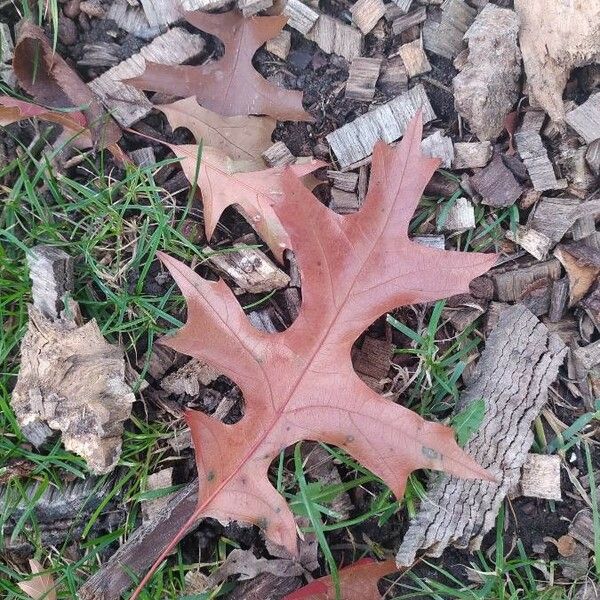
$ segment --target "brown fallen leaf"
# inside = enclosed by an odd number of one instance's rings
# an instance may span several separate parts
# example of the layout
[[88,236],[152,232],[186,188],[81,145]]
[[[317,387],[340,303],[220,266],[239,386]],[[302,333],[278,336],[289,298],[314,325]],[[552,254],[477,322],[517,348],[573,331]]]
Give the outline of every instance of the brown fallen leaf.
[[[392,573],[397,570],[393,559],[379,562],[367,558],[359,560],[339,571],[339,581],[342,600],[382,600],[377,585],[379,580],[386,575]],[[331,576],[324,576],[285,596],[282,600],[336,600],[335,587]]]
[[237,11],[218,14],[209,14],[201,11],[185,12],[185,19],[199,29],[219,38],[225,46],[225,54],[221,59],[199,66],[170,66],[147,62],[144,74],[123,82],[140,89],[168,93],[183,97],[195,96],[202,106],[227,117],[239,115],[268,115],[279,120],[313,121],[312,117],[302,108],[302,92],[284,89],[270,83],[255,70],[252,64],[252,57],[261,45],[278,34],[283,28],[287,20],[286,16],[277,16],[245,18]]
[[407,237],[410,220],[426,184],[440,163],[421,154],[422,115],[410,122],[402,142],[394,148],[379,142],[374,149],[369,191],[359,212],[341,216],[324,206],[304,187],[290,168],[284,172],[282,194],[273,207],[290,237],[302,280],[302,304],[294,324],[282,333],[270,334],[253,328],[231,290],[223,281],[207,281],[181,262],[166,255],[160,256],[186,298],[188,310],[187,323],[173,336],[162,339],[163,344],[208,363],[238,384],[246,402],[246,413],[240,421],[229,426],[199,411],[185,413],[194,441],[199,482],[198,503],[194,513],[174,535],[130,599],[135,600],[155,570],[183,536],[202,517],[209,516],[224,521],[237,520],[258,525],[270,541],[297,555],[296,525],[286,501],[270,483],[267,474],[271,462],[285,448],[301,440],[320,441],[340,447],[384,481],[398,498],[402,497],[409,473],[420,468],[442,470],[463,478],[493,478],[458,446],[451,428],[429,421],[373,391],[358,377],[351,364],[351,347],[360,334],[379,316],[399,306],[431,301],[467,291],[470,280],[488,270],[496,260],[496,255],[443,251],[420,245]]
[[265,166],[260,154],[272,144],[271,137],[277,121],[269,117],[245,116],[223,117],[199,105],[194,96],[166,105],[155,106],[165,114],[172,129],[184,127],[190,130],[198,143],[215,148],[236,161],[250,161],[257,169]]
[[51,574],[43,573],[44,569],[42,565],[35,559],[29,559],[29,563],[31,572],[34,576],[29,581],[22,581],[17,584],[22,591],[35,600],[57,600],[55,588],[56,585]]
[[560,245],[554,250],[554,254],[564,267],[569,279],[570,306],[572,306],[581,300],[588,292],[600,273],[600,252],[592,247],[580,242],[567,245]]
[[104,110],[100,102],[79,76],[53,49],[41,28],[27,21],[23,21],[20,26],[16,45],[14,50],[13,69],[20,86],[35,99],[36,103],[53,108],[75,108],[85,115],[87,128],[91,131],[94,144],[101,148],[107,147],[117,142],[121,136],[121,131],[116,123]]
[[[214,148],[203,147],[198,173],[198,186],[202,194],[204,209],[204,217],[206,236],[210,239],[223,212],[228,206],[235,205],[260,235],[279,261],[282,262],[284,249],[290,248],[289,238],[273,208],[273,204],[283,195],[284,167],[278,167],[248,172],[243,168],[239,173],[239,164]],[[198,156],[198,145],[177,145],[167,144],[181,161],[183,171],[190,182],[194,181]],[[316,160],[295,165],[288,167],[292,173],[298,177],[304,176],[324,166],[323,162]]]

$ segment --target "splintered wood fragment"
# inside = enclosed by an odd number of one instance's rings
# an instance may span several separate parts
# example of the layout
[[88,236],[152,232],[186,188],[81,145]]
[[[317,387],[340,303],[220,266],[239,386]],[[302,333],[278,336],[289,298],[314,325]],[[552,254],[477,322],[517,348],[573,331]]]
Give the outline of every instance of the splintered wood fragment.
[[475,213],[473,204],[467,199],[463,197],[457,199],[448,212],[447,217],[442,227],[442,230],[447,232],[462,231],[475,228]]
[[[145,522],[151,521],[167,506],[169,501],[173,496],[175,492],[170,492],[172,493],[142,501],[142,521]],[[148,475],[147,479],[146,492],[155,492],[162,489],[171,487],[173,484],[173,467],[169,467]]]
[[550,322],[557,323],[562,319],[567,308],[569,297],[569,282],[567,277],[562,278],[554,281],[553,280],[551,290],[551,300],[549,312],[549,318]]
[[362,33],[366,35],[374,28],[377,23],[385,14],[385,6],[382,0],[357,0],[350,9],[352,20],[362,32]]
[[140,0],[144,13],[151,27],[158,27],[172,24],[182,17],[182,8],[180,0]]
[[131,6],[127,0],[114,0],[109,6],[104,19],[114,21],[118,27],[138,37],[148,40],[153,38],[160,34],[160,27],[151,27],[143,10],[140,6]]
[[528,497],[540,498],[559,501],[562,500],[560,478],[560,456],[556,455],[542,455],[529,453],[523,466],[521,479],[519,483],[522,495]]
[[330,170],[327,171],[327,175],[332,182],[334,187],[340,190],[348,192],[353,192],[357,190],[358,174],[353,172],[343,172]]
[[441,159],[441,167],[450,168],[454,158],[454,147],[451,138],[443,135],[439,130],[422,140],[421,148],[424,155]]
[[392,31],[394,35],[398,35],[407,30],[425,21],[427,15],[426,11],[426,7],[423,6],[404,15],[396,19],[392,23]]
[[412,238],[412,241],[428,247],[441,250],[445,249],[445,235],[432,235],[426,235],[416,236]]
[[469,169],[485,167],[491,159],[493,151],[492,144],[488,141],[483,142],[458,142],[454,144],[454,159],[452,165],[453,169]]
[[381,392],[383,388],[381,381],[386,377],[390,368],[390,363],[393,353],[393,345],[389,341],[366,336],[360,349],[354,349],[353,354],[353,363],[355,371],[367,385],[376,391]]
[[282,60],[286,60],[291,48],[291,32],[283,29],[277,36],[267,41],[265,46],[266,50],[270,52]]
[[315,42],[324,52],[336,54],[349,61],[361,55],[363,37],[360,30],[345,24],[335,18],[325,15],[320,15],[316,23],[310,31],[305,34],[308,39]]
[[331,201],[328,208],[339,214],[350,214],[356,212],[360,207],[360,202],[356,193],[335,188],[331,189]]
[[600,138],[591,143],[587,148],[585,157],[588,164],[591,170],[597,177],[600,176]]
[[600,91],[590,96],[586,102],[565,114],[565,121],[589,144],[600,138]]
[[244,17],[250,17],[255,15],[259,12],[273,6],[273,0],[238,0],[238,7],[241,11]]
[[568,275],[570,287],[570,305],[572,306],[581,300],[588,292],[600,273],[600,251],[580,241],[571,244],[558,246],[554,252],[555,256],[559,259]]
[[45,317],[49,319],[58,319],[65,306],[65,295],[72,293],[74,288],[73,269],[74,261],[67,253],[60,249],[45,245],[39,245],[30,249],[26,256],[32,282],[32,295],[34,307]]
[[165,345],[159,344],[154,344],[149,357],[145,354],[141,356],[137,362],[138,369],[142,370],[147,362],[147,374],[158,382],[169,369],[178,364],[178,359],[183,356]]
[[204,48],[205,42],[202,36],[197,34],[192,34],[181,28],[174,28],[159,36],[133,56],[110,69],[88,84],[91,89],[102,101],[111,114],[122,126],[127,127],[149,114],[153,107],[143,92],[129,85],[122,83],[123,80],[141,75],[145,68],[145,60],[168,65],[180,64],[199,55]]
[[547,151],[544,145],[540,134],[535,131],[529,130],[522,130],[514,134],[517,149],[526,167],[532,182],[534,189],[538,191],[545,191],[557,189],[564,189],[568,183],[564,180],[558,181],[555,175],[553,166],[548,157]]
[[392,58],[388,58],[383,65],[381,74],[378,81],[377,85],[381,91],[390,96],[397,96],[406,91],[408,86],[408,75],[402,59],[399,55]]
[[521,470],[533,441],[532,423],[546,403],[549,387],[555,380],[566,353],[565,344],[522,305],[514,305],[500,312],[498,323],[488,337],[485,349],[469,383],[458,404],[460,410],[483,398],[487,410],[481,426],[465,446],[465,451],[487,469],[498,482],[460,480],[456,477],[440,474],[429,487],[416,517],[412,520],[396,557],[397,566],[405,567],[412,565],[417,553],[424,549],[428,555],[440,556],[446,547],[452,545],[462,548],[479,549],[484,535],[493,527],[496,515],[507,493],[518,483]]
[[476,9],[470,7],[462,0],[446,0],[442,6],[442,13],[440,23],[436,22],[432,19],[427,20],[423,28],[424,45],[427,50],[451,60],[455,58],[464,47],[463,37],[467,30],[473,22],[477,14]]
[[580,203],[579,199],[573,198],[560,198],[542,197],[536,205],[530,215],[528,221],[528,226],[545,235],[555,243],[559,242],[574,222],[573,213]]
[[[219,272],[224,275],[243,291],[251,293],[261,293],[268,292],[285,287],[289,282],[289,276],[280,269],[260,250],[256,248],[250,248],[242,244],[233,244],[234,251],[222,252],[214,252],[207,257],[207,262]],[[204,248],[205,253],[211,252],[211,248]]]
[[524,249],[530,254],[539,260],[545,260],[550,250],[554,244],[546,235],[535,230],[524,226],[518,225],[515,232],[509,229],[506,233],[506,237],[510,240],[516,243]]
[[286,0],[282,14],[288,17],[287,25],[295,29],[306,36],[316,23],[320,16],[320,13],[304,3],[300,0]]
[[505,270],[500,270],[492,273],[491,277],[494,283],[495,289],[497,299],[502,302],[516,302],[521,300],[523,295],[531,285],[540,281],[549,282],[559,279],[561,276],[561,267],[559,261],[555,259],[552,259],[547,261],[539,263],[535,263],[529,266],[512,266]]
[[421,37],[409,43],[403,44],[398,50],[399,56],[401,56],[407,71],[409,78],[431,71],[431,66],[423,49]]
[[282,141],[278,141],[271,146],[262,153],[262,156],[266,164],[270,167],[289,165],[294,164],[296,160],[287,146]]
[[482,204],[498,207],[503,207],[510,206],[516,202],[522,193],[522,188],[515,178],[511,171],[507,167],[499,154],[495,154],[491,162],[485,167],[470,178],[470,182],[476,192],[482,196]]
[[131,151],[128,154],[132,161],[137,165],[141,167],[148,167],[152,166],[156,163],[156,159],[155,154],[153,148],[148,146],[149,147],[145,147]]
[[388,143],[396,140],[402,136],[410,119],[421,109],[424,124],[436,118],[424,88],[422,84],[419,84],[387,103],[379,106],[329,134],[325,136],[343,169],[371,155],[377,141],[382,140]]
[[382,59],[376,58],[358,57],[353,59],[350,66],[348,79],[346,84],[345,93],[346,98],[364,101],[369,101],[373,99],[375,92],[376,84],[379,77],[381,67]]
[[413,0],[392,0],[393,4],[399,8],[399,9],[405,13],[407,13],[410,9],[413,2]]
[[215,381],[220,375],[220,373],[208,365],[197,359],[192,359],[176,371],[163,378],[160,383],[161,388],[170,393],[181,395],[197,396],[200,392],[201,386],[206,386]]
[[83,57],[77,61],[78,66],[97,67],[112,67],[120,62],[120,58],[121,46],[115,43],[101,42],[91,44],[85,44],[83,47]]

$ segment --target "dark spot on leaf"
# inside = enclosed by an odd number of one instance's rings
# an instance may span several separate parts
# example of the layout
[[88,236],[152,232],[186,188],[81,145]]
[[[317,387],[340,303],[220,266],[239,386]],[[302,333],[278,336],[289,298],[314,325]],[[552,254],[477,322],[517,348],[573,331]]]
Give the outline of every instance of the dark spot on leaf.
[[423,455],[427,458],[430,459],[439,459],[441,456],[439,452],[438,452],[434,449],[428,447],[422,446],[421,450]]
[[215,478],[215,472],[212,470],[210,470],[207,474],[207,480],[210,482],[214,480]]

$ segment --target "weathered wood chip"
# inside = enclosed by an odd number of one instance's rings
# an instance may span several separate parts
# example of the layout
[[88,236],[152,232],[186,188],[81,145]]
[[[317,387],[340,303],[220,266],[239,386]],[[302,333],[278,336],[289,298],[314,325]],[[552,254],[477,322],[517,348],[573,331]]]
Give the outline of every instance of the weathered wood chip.
[[291,48],[291,32],[283,29],[277,36],[267,41],[265,46],[266,50],[270,52],[282,60],[286,60]]
[[351,214],[357,212],[360,207],[360,201],[358,196],[355,192],[345,191],[334,187],[331,191],[331,201],[329,205],[330,209],[339,214]]
[[463,37],[467,30],[473,22],[477,14],[477,10],[469,6],[462,0],[446,0],[442,6],[442,13],[440,23],[428,18],[423,29],[424,46],[427,50],[451,60],[455,58],[464,47]]
[[401,11],[405,12],[405,13],[409,11],[412,4],[413,0],[392,0],[393,4],[398,7]]
[[345,168],[371,155],[376,142],[382,140],[389,143],[399,138],[403,135],[408,123],[418,110],[422,109],[423,121],[426,123],[436,118],[423,85],[419,84],[393,100],[370,111],[326,136],[327,140],[336,156],[341,167]]
[[343,172],[330,170],[327,171],[327,175],[332,182],[334,187],[343,191],[350,192],[356,192],[358,180],[358,174],[353,172]]
[[419,8],[395,19],[392,23],[392,31],[394,35],[398,35],[410,28],[420,24],[424,22],[427,15],[425,7],[419,7]]
[[393,353],[393,344],[385,340],[374,338],[370,336],[366,336],[360,349],[353,349],[353,365],[355,370],[361,379],[370,387],[380,393],[383,389],[382,380],[386,377],[390,368],[390,363]]
[[556,455],[542,455],[529,453],[523,466],[522,475],[519,483],[522,495],[528,497],[540,498],[560,501],[562,499],[560,479],[560,456]]
[[398,52],[402,59],[406,68],[409,78],[417,76],[427,72],[431,71],[431,66],[423,49],[421,37],[407,44],[400,45]]
[[474,376],[461,396],[459,405],[461,409],[482,398],[486,405],[486,413],[482,425],[465,447],[466,452],[491,472],[498,482],[468,481],[441,474],[430,485],[417,517],[413,519],[396,556],[397,566],[411,566],[417,553],[421,548],[431,555],[438,556],[451,544],[461,548],[479,549],[484,534],[494,526],[496,514],[506,494],[517,483],[533,439],[531,424],[541,410],[547,399],[547,390],[555,379],[566,354],[565,344],[523,306],[517,305],[501,311],[497,325],[489,336],[481,358],[474,371]]
[[566,180],[559,180],[556,178],[553,166],[548,157],[547,151],[544,145],[540,134],[535,131],[527,129],[528,130],[522,130],[514,134],[517,149],[526,167],[532,182],[534,189],[538,191],[545,191],[557,189],[563,189],[568,186]]
[[495,154],[490,163],[471,177],[469,181],[476,192],[482,196],[482,203],[488,205],[496,207],[503,207],[510,206],[518,200],[522,193],[522,188],[515,178],[511,171],[505,165],[500,154]]
[[268,148],[261,154],[266,164],[270,167],[282,166],[294,164],[296,161],[296,157],[294,157],[288,147],[282,141],[278,141]]
[[561,267],[559,261],[554,259],[543,262],[536,262],[528,266],[521,265],[511,266],[505,269],[501,268],[495,270],[490,275],[494,283],[495,289],[495,297],[502,302],[518,302],[522,300],[523,296],[530,287],[540,281],[548,283],[561,278]]
[[554,255],[559,259],[566,271],[569,279],[570,297],[570,305],[572,306],[581,300],[588,292],[600,273],[600,251],[580,241],[571,244],[558,246],[554,251]]
[[516,243],[532,255],[539,260],[545,260],[548,253],[554,244],[546,235],[535,230],[524,226],[518,225],[515,232],[511,230],[507,230],[506,237],[510,240]]
[[347,25],[332,17],[325,15],[320,15],[316,23],[310,31],[306,34],[306,38],[317,43],[320,48],[327,53],[332,53],[343,57],[349,61],[361,55],[362,46],[362,35],[360,31],[354,27]]
[[565,114],[565,121],[589,144],[600,138],[600,92],[591,95],[586,102]]
[[441,159],[441,166],[445,168],[450,168],[454,158],[454,147],[451,138],[442,134],[442,132],[438,130],[431,135],[423,139],[421,146],[422,152],[427,156]]
[[377,23],[385,14],[385,6],[382,0],[357,0],[350,9],[353,21],[362,32],[365,35],[372,31]]
[[359,57],[352,60],[349,71],[348,79],[346,83],[345,94],[346,98],[364,101],[369,101],[373,99],[375,92],[376,84],[379,77],[381,67],[382,59],[376,58]]
[[407,90],[408,86],[408,75],[403,61],[401,57],[397,56],[392,58],[388,58],[383,65],[381,74],[379,78],[377,86],[386,94],[390,96],[397,96]]
[[288,17],[287,25],[295,29],[306,36],[313,27],[319,18],[320,13],[301,1],[302,0],[286,0],[282,14]]
[[488,163],[492,156],[493,150],[491,143],[488,141],[483,142],[458,142],[454,144],[454,159],[452,165],[453,169],[469,169],[485,167]]
[[442,231],[450,232],[457,231],[463,231],[475,228],[475,214],[473,205],[468,199],[461,197],[456,200],[448,212],[446,219],[441,228]]
[[555,243],[559,242],[574,222],[573,215],[573,211],[581,202],[575,198],[560,198],[542,197],[531,212],[528,221],[528,226],[545,235]]
[[591,143],[587,148],[585,157],[588,164],[591,170],[597,177],[600,176],[600,138]]
[[206,386],[215,381],[221,374],[210,366],[197,359],[192,359],[176,371],[163,378],[160,383],[161,388],[170,393],[181,395],[197,396],[200,392],[201,386]]
[[[169,501],[173,496],[174,492],[151,499],[142,501],[142,516],[143,522],[152,521],[167,505]],[[162,489],[171,487],[173,484],[173,467],[169,467],[158,471],[149,475],[147,479],[146,491],[150,491],[155,492]]]
[[273,0],[238,0],[238,7],[241,11],[244,17],[250,17],[257,14],[259,12],[273,6]]

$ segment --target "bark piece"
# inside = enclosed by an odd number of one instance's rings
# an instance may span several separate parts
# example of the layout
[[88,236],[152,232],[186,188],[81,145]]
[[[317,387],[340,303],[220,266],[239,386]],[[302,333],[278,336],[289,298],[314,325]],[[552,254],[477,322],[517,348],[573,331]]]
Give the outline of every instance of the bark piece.
[[524,266],[520,265],[504,270],[496,271],[490,274],[495,286],[496,298],[502,302],[516,302],[521,301],[524,294],[531,285],[541,280],[549,282],[559,279],[561,275],[561,269],[560,264],[555,258],[541,263],[535,263],[529,266]]
[[393,20],[392,25],[392,31],[394,35],[399,35],[403,32],[424,22],[427,15],[425,7],[419,7],[419,8],[411,12]]
[[475,228],[475,214],[473,204],[467,199],[462,197],[457,199],[449,211],[446,219],[442,227],[443,231],[451,232],[456,231],[463,231]]
[[518,225],[516,231],[508,230],[505,236],[510,240],[516,243],[532,255],[539,260],[545,260],[550,250],[554,245],[551,239],[545,235],[533,229]]
[[443,250],[445,249],[445,235],[422,235],[420,236],[416,236],[412,238],[414,242],[421,244],[428,247]]
[[432,19],[428,20],[423,29],[424,46],[427,50],[451,60],[455,58],[464,47],[463,40],[464,35],[475,19],[478,12],[462,0],[445,0],[442,6],[442,13],[440,22],[436,22]]
[[146,61],[171,65],[176,65],[192,59],[200,54],[204,48],[205,42],[202,36],[197,34],[192,34],[181,28],[173,28],[155,39],[136,54],[105,72],[88,84],[92,91],[99,97],[115,119],[124,127],[128,127],[149,114],[153,107],[142,91],[123,83],[123,80],[133,78],[142,74],[145,69]]
[[567,308],[569,293],[569,284],[567,276],[563,278],[553,281],[551,291],[551,301],[549,313],[549,320],[554,323],[558,323],[563,317]]
[[503,207],[510,206],[518,200],[522,193],[522,188],[517,181],[511,171],[507,168],[499,154],[495,154],[489,165],[479,171],[474,175],[469,180],[476,192],[482,196],[482,203],[488,205],[496,207]]
[[436,131],[436,132],[424,139],[421,144],[422,151],[426,156],[430,156],[441,160],[440,166],[444,168],[450,168],[454,159],[454,147],[451,138],[443,135],[441,131]]
[[[270,260],[263,252],[256,248],[249,248],[242,244],[233,244],[235,250],[221,253],[215,251],[207,257],[207,262],[219,272],[224,275],[243,291],[251,293],[264,293],[285,287],[289,282],[289,277]],[[210,248],[206,248],[204,252],[210,252]]]
[[364,101],[369,101],[373,99],[376,85],[380,72],[382,60],[378,58],[357,57],[351,62],[348,79],[346,84],[345,95],[346,98]]
[[545,191],[557,189],[564,189],[567,185],[565,180],[558,181],[555,175],[553,166],[548,157],[548,154],[541,137],[537,132],[529,130],[523,130],[514,134],[514,137],[518,151],[526,167],[532,182],[534,189],[538,191]]
[[562,97],[564,88],[571,72],[574,68],[600,61],[600,4],[596,2],[557,2],[553,0],[515,0],[514,6],[520,21],[519,40],[529,87],[530,104],[536,104],[542,107],[554,121],[562,121],[565,113]]
[[378,81],[378,86],[384,93],[394,97],[406,91],[408,86],[408,75],[403,61],[400,56],[389,58],[383,65],[381,74]]
[[409,78],[431,71],[431,66],[423,49],[421,37],[411,42],[400,46],[398,52],[402,59],[406,68]]
[[463,481],[443,475],[435,480],[429,489],[416,518],[412,521],[398,552],[396,562],[398,566],[411,566],[419,549],[423,549],[433,556],[440,556],[445,548],[451,544],[461,548],[479,549],[483,537],[494,525],[496,514],[506,494],[517,483],[533,439],[531,424],[541,410],[547,399],[547,389],[555,379],[566,354],[564,343],[523,306],[517,305],[501,311],[497,325],[488,338],[485,349],[468,386],[461,396],[460,407],[464,408],[480,398],[485,400],[486,414],[480,427],[465,448],[493,473],[499,482]]
[[343,57],[349,61],[361,55],[362,45],[362,35],[359,30],[351,26],[347,25],[332,17],[325,15],[320,15],[316,23],[313,27],[306,35],[307,39],[315,42],[324,52],[336,54]]
[[365,35],[372,31],[377,23],[385,14],[385,6],[382,0],[357,0],[350,9],[352,20],[362,32]]
[[521,54],[517,43],[518,29],[518,20],[514,11],[487,4],[463,37],[469,43],[469,54],[465,65],[453,81],[456,108],[460,115],[467,119],[471,129],[481,141],[494,139],[503,131],[505,117],[512,109],[518,99],[521,70]]
[[266,164],[270,167],[283,166],[293,164],[296,162],[296,157],[294,157],[288,147],[283,142],[279,141],[268,148],[261,154]]
[[528,220],[528,226],[547,236],[555,243],[559,242],[575,221],[573,217],[574,212],[580,203],[579,199],[571,198],[558,198],[542,197],[533,210]]
[[316,23],[321,14],[300,0],[286,0],[282,13],[283,14],[288,17],[287,25],[295,29],[306,36]]
[[485,167],[491,159],[493,151],[492,144],[488,141],[483,142],[458,142],[454,144],[454,157],[452,165],[453,169],[469,169]]
[[528,454],[524,464],[521,479],[519,483],[522,495],[528,497],[540,498],[552,500],[562,500],[560,479],[560,457],[557,455]]
[[366,336],[360,349],[356,349],[353,353],[353,365],[360,378],[375,391],[380,392],[383,390],[382,380],[387,377],[390,367],[390,363],[393,353],[393,345],[389,341]]
[[175,372],[165,377],[160,384],[162,389],[170,393],[179,395],[186,394],[192,396],[197,396],[200,392],[201,386],[207,386],[219,377],[220,373],[208,365],[196,359],[192,359]]
[[275,37],[267,41],[265,46],[266,50],[270,52],[282,60],[286,60],[289,54],[291,47],[291,34],[288,30],[283,30]]
[[588,100],[576,108],[565,114],[565,121],[589,144],[600,138],[600,91],[589,96]]
[[389,143],[397,139],[403,135],[411,118],[421,109],[423,114],[423,122],[428,122],[436,118],[423,86],[419,84],[407,92],[348,123],[326,136],[327,140],[336,156],[341,167],[344,168],[371,155],[376,142],[382,140]]

